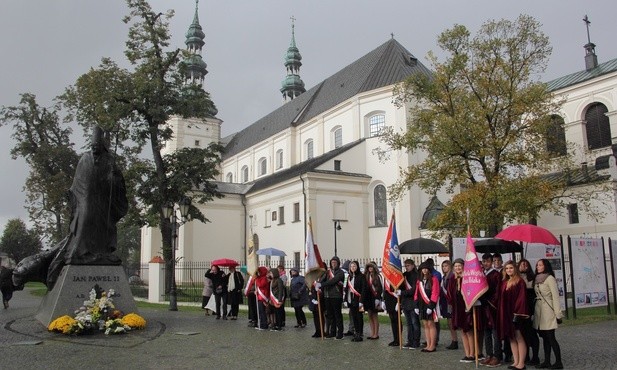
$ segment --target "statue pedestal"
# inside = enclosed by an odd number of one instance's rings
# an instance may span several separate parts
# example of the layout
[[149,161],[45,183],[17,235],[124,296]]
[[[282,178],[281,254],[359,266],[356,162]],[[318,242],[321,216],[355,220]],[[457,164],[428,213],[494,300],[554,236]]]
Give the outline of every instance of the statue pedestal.
[[75,311],[84,305],[84,301],[88,300],[90,292],[96,284],[106,292],[112,288],[115,292],[113,299],[114,306],[125,314],[132,313],[137,313],[137,308],[130,289],[127,278],[122,266],[82,265],[65,265],[62,270],[53,289],[46,294],[35,317],[41,323],[47,327],[54,319],[64,315],[75,316]]

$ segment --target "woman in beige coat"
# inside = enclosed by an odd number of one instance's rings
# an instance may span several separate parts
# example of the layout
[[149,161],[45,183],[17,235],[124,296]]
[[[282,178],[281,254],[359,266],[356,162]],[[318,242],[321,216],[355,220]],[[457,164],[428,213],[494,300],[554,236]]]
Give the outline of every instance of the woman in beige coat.
[[[536,265],[536,276],[534,280],[534,289],[536,296],[533,327],[538,330],[540,336],[543,340],[544,356],[545,354],[544,362],[537,366],[537,368],[564,369],[561,359],[560,347],[555,336],[555,330],[558,326],[558,320],[561,321],[562,315],[557,284],[551,264],[547,259],[540,259]],[[551,365],[550,361],[551,353],[551,349],[555,354],[556,362]]]

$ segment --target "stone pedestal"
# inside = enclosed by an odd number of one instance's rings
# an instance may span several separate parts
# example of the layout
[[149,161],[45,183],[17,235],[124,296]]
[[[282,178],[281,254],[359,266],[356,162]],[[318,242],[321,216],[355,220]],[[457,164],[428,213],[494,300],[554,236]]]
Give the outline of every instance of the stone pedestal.
[[64,315],[75,316],[75,311],[84,305],[84,301],[88,300],[90,292],[96,284],[105,291],[112,289],[116,292],[113,298],[114,306],[125,314],[132,313],[137,313],[137,308],[130,289],[127,278],[122,266],[75,265],[74,265],[68,265],[63,268],[53,289],[46,294],[35,317],[40,322],[47,327],[55,319]]

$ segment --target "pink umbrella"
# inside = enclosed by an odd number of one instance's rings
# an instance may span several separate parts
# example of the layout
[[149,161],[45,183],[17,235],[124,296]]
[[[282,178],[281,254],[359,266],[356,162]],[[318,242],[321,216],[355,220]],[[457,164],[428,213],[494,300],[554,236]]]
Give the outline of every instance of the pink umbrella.
[[520,241],[531,243],[541,243],[549,245],[561,245],[560,241],[547,229],[531,224],[521,224],[519,225],[515,225],[508,227],[500,232],[495,237],[503,240]]

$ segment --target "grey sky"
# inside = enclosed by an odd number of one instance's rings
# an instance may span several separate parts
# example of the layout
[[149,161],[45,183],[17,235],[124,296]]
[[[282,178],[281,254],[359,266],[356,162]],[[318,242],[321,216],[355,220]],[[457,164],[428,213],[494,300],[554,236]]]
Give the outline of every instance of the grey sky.
[[[205,89],[209,91],[219,111],[218,117],[224,121],[222,130],[224,135],[238,131],[281,105],[280,84],[285,74],[283,55],[290,42],[290,16],[296,17],[296,41],[304,61],[300,74],[308,89],[387,40],[391,34],[423,63],[428,50],[437,51],[436,36],[456,23],[465,25],[473,32],[488,19],[513,19],[522,13],[532,15],[543,24],[543,30],[550,38],[554,50],[544,80],[548,80],[584,69],[584,45],[588,40],[582,17],[587,14],[592,23],[590,31],[600,63],[617,57],[615,42],[616,27],[614,20],[617,4],[614,0],[575,1],[569,0],[519,1],[472,0],[425,1],[395,0],[343,0],[267,1],[245,0],[226,1],[200,0],[199,17],[206,36],[203,54],[209,72],[205,80]],[[0,106],[17,105],[20,93],[29,92],[36,95],[40,104],[46,106],[81,74],[98,65],[101,57],[110,57],[122,65],[127,66],[123,53],[128,27],[121,21],[127,10],[125,2],[118,0],[3,0],[0,12],[0,43],[3,52],[0,61]],[[0,185],[0,233],[8,219],[15,217],[28,218],[24,208],[25,193],[21,190],[28,171],[23,161],[10,159],[9,151],[15,145],[10,139],[11,127],[1,127],[0,132],[0,170],[4,177]],[[171,24],[173,47],[184,47],[184,34],[193,19],[195,0],[152,0],[151,5],[158,12],[173,8],[176,12]]]

